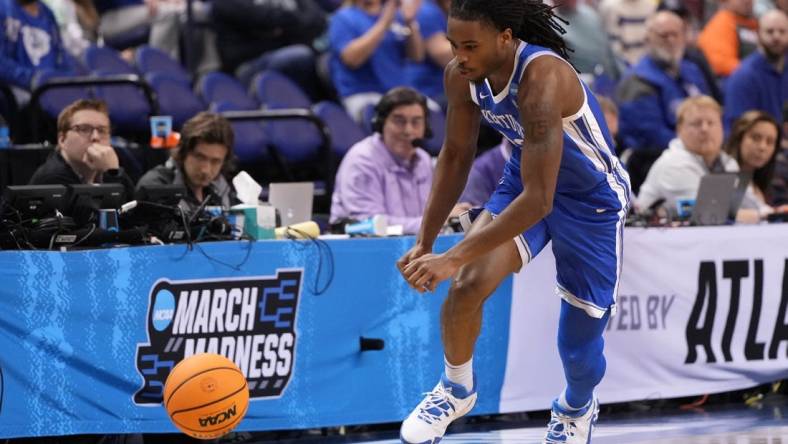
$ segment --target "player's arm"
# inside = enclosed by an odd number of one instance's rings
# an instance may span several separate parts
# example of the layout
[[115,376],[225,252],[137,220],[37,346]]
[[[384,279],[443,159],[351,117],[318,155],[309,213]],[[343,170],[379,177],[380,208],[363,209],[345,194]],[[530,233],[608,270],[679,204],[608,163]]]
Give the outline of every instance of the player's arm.
[[519,91],[518,102],[524,135],[521,163],[521,174],[524,190],[504,211],[489,224],[468,236],[447,253],[448,259],[458,266],[466,264],[515,237],[551,213],[563,148],[562,117],[575,113],[582,106],[583,95],[579,81],[569,65],[555,57],[543,56],[531,62],[524,73]]
[[475,155],[479,129],[480,117],[479,107],[471,100],[468,80],[460,77],[455,60],[447,65],[444,74],[444,82],[448,103],[446,121],[445,139],[438,158],[429,199],[425,211],[420,231],[416,243],[427,251],[431,250],[434,241],[463,190]]

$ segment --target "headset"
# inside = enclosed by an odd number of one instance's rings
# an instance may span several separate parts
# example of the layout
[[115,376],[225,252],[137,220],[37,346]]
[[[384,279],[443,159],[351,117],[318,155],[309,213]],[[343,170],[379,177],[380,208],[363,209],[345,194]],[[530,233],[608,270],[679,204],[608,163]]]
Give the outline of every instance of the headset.
[[372,131],[382,134],[385,121],[391,112],[397,107],[410,104],[419,104],[423,108],[425,117],[425,131],[422,140],[432,138],[433,134],[430,124],[430,111],[428,106],[426,97],[414,89],[407,87],[396,87],[384,95],[374,107],[374,114],[370,122]]

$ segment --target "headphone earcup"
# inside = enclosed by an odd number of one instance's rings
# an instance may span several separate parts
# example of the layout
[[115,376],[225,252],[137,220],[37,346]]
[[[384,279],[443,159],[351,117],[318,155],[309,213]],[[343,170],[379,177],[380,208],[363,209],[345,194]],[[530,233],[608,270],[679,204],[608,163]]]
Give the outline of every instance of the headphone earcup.
[[383,119],[380,112],[381,108],[379,104],[374,107],[374,112],[372,117],[370,121],[370,127],[373,133],[381,133],[382,135],[383,129]]
[[427,140],[432,138],[434,134],[432,130],[432,128],[430,120],[430,115],[433,111],[428,110],[427,119],[426,117],[425,124],[425,128],[424,139],[428,139]]

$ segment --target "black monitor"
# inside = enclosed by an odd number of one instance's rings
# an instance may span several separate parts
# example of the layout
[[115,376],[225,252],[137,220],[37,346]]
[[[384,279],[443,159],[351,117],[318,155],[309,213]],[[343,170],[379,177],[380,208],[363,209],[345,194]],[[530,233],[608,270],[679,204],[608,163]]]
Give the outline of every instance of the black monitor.
[[116,183],[104,183],[102,184],[75,184],[69,185],[68,200],[71,206],[79,205],[89,206],[95,209],[119,209],[125,202],[125,190],[122,184]]
[[186,187],[182,184],[158,184],[154,185],[142,185],[135,193],[135,197],[136,201],[151,202],[162,205],[175,206],[186,197]]
[[63,211],[66,206],[66,202],[67,188],[62,185],[16,185],[6,187],[4,194],[4,201],[6,208],[18,211],[24,218],[38,218],[54,216],[55,210]]

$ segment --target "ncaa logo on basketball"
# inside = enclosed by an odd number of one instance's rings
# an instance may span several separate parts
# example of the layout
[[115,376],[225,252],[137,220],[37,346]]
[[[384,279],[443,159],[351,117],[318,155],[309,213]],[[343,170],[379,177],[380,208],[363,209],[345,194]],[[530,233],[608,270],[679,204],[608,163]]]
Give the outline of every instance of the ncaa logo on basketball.
[[[183,359],[199,353],[215,353],[227,357],[239,367],[247,380],[251,399],[274,398],[281,396],[292,377],[297,336],[296,317],[303,276],[303,269],[278,269],[274,276],[237,279],[221,279],[178,281],[160,280],[153,285],[150,292],[146,323],[148,343],[137,345],[136,367],[143,383],[133,397],[134,404],[149,405],[162,403],[164,383],[172,368]],[[229,410],[204,420],[208,423],[221,423],[236,413]]]

